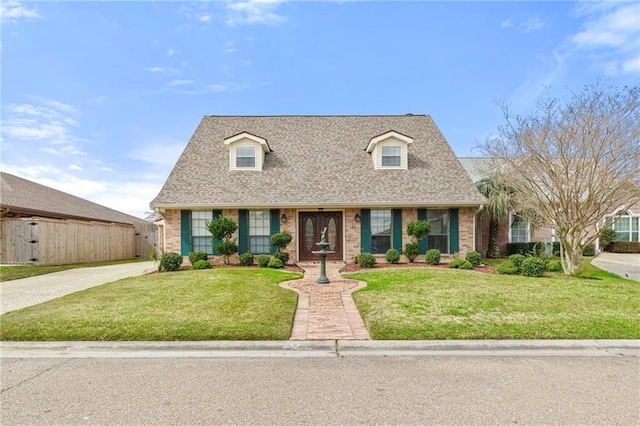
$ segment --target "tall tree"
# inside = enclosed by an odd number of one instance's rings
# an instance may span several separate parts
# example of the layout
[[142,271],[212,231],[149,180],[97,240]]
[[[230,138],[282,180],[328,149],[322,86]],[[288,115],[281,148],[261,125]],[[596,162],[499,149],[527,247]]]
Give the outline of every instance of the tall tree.
[[501,187],[498,180],[489,176],[480,180],[475,184],[478,189],[488,200],[488,205],[480,211],[480,218],[489,217],[489,234],[488,247],[486,255],[487,258],[498,258],[500,254],[498,247],[498,241],[500,225],[508,215],[510,203],[509,202],[509,191],[505,188]]
[[599,222],[607,214],[614,214],[622,206],[630,206],[640,200],[640,86],[619,88],[605,87],[599,82],[569,95],[564,99],[548,97],[539,100],[536,109],[527,115],[513,115],[507,105],[502,106],[506,124],[500,128],[499,136],[487,139],[482,147],[485,154],[501,160],[506,164],[498,178],[501,184],[515,189],[512,201],[516,211],[534,211],[538,221],[553,227],[560,242],[562,266],[566,274],[574,274],[581,267],[583,248],[597,239]]

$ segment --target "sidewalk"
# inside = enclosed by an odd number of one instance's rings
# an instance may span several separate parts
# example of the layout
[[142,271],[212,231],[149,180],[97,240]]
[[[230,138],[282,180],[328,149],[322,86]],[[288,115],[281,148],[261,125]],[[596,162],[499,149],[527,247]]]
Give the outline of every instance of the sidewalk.
[[298,293],[298,301],[290,340],[307,340],[370,339],[368,331],[356,307],[351,295],[355,291],[366,286],[365,282],[345,279],[340,276],[339,269],[345,264],[340,262],[326,262],[326,274],[331,283],[321,285],[316,282],[320,274],[320,265],[313,263],[299,264],[305,271],[303,279],[290,281],[279,284],[284,288],[290,289]]
[[20,309],[45,302],[72,293],[128,277],[142,275],[154,271],[158,267],[153,262],[137,262],[95,267],[79,268],[21,279],[2,282],[0,286],[0,314]]

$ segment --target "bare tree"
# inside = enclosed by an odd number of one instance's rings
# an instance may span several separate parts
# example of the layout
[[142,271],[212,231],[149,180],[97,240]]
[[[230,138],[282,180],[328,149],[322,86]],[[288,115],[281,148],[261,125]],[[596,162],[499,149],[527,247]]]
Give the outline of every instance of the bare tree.
[[615,213],[622,206],[630,206],[640,200],[640,87],[611,88],[603,86],[598,82],[570,95],[567,99],[549,98],[540,99],[535,110],[527,115],[513,115],[507,105],[501,106],[507,123],[502,126],[498,137],[488,139],[481,148],[489,156],[499,158],[505,165],[499,176],[502,186],[514,189],[511,199],[517,211],[535,212],[534,222],[543,223],[554,229],[560,241],[562,266],[565,274],[574,274],[581,267],[583,248],[598,237],[598,224],[606,214]]

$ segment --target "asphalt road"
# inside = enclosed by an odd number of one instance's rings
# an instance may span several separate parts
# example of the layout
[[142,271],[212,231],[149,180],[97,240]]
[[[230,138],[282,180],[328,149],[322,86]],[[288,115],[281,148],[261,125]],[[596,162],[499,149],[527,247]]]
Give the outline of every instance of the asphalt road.
[[2,358],[1,425],[66,424],[70,425],[99,424],[146,425],[237,424],[257,425],[274,424],[551,424],[640,425],[640,357],[613,356],[472,356],[380,356],[273,358],[230,357],[226,358]]

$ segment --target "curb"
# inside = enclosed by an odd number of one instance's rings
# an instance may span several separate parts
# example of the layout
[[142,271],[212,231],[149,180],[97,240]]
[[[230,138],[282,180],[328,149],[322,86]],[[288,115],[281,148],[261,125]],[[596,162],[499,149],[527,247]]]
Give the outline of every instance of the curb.
[[8,359],[25,358],[211,358],[308,357],[317,358],[338,357],[342,358],[372,356],[378,357],[407,356],[411,357],[422,356],[504,356],[509,357],[536,356],[579,356],[640,357],[640,340],[534,340],[418,341],[315,340],[301,341],[217,341],[193,342],[0,342],[0,358]]

